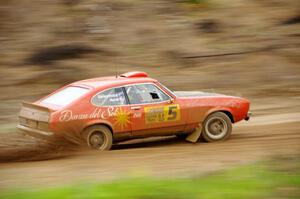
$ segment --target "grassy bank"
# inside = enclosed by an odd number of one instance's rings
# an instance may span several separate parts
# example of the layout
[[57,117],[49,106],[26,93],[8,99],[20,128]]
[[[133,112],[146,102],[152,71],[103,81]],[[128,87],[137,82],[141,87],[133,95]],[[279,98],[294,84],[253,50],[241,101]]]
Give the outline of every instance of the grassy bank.
[[15,199],[19,198],[28,199],[47,198],[51,199],[58,198],[98,198],[113,199],[117,198],[128,199],[150,199],[154,198],[175,199],[192,199],[196,198],[211,199],[228,198],[232,199],[247,198],[279,198],[299,198],[300,194],[300,181],[299,160],[291,163],[264,163],[249,165],[236,168],[205,176],[185,179],[155,179],[146,177],[138,178],[125,179],[108,183],[86,183],[69,185],[64,187],[43,189],[39,190],[26,190],[14,189],[0,193],[0,198],[6,198]]

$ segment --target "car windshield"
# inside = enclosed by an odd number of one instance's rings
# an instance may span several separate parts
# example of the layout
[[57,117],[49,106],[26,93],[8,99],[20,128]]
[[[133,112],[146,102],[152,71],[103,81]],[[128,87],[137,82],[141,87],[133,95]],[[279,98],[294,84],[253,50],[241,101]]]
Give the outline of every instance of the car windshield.
[[88,92],[89,92],[89,90],[85,88],[75,87],[66,87],[60,91],[53,94],[43,100],[42,99],[42,103],[52,104],[58,106],[65,106],[69,104],[70,104],[84,95]]
[[176,96],[174,92],[165,86],[161,83],[158,84],[160,85],[171,94],[175,96]]

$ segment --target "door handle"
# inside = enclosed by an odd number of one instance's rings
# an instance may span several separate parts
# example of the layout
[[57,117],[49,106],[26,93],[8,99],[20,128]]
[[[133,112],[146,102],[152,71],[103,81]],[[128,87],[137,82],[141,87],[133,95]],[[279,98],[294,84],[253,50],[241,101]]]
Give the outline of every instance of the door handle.
[[133,106],[132,105],[131,110],[138,110],[142,107],[140,106]]

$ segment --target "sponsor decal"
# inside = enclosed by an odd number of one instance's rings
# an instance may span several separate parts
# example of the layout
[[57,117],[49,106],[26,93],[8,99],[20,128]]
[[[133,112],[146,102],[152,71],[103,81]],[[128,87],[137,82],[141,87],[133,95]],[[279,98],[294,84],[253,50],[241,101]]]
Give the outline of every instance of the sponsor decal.
[[101,119],[106,120],[112,117],[114,121],[113,125],[122,129],[126,128],[130,122],[130,112],[126,111],[126,110],[119,107],[110,107],[106,109],[97,108],[92,111],[92,113],[80,114],[75,114],[70,110],[66,110],[62,111],[60,116],[59,119],[61,122],[66,122],[74,120],[87,119],[94,119],[98,118]]
[[142,113],[140,112],[136,112],[134,113],[133,114],[133,118],[141,118],[142,117]]
[[59,121],[64,122],[75,120],[86,119],[93,119],[97,118],[105,120],[111,117],[115,117],[121,112],[118,110],[122,109],[119,107],[110,107],[106,109],[96,108],[92,111],[92,113],[79,114],[75,114],[70,110],[65,110],[60,113]]
[[180,114],[180,108],[178,104],[173,104],[175,105],[160,106],[150,107],[146,107],[144,108],[145,114],[145,120],[146,124],[153,123],[163,122],[176,121],[180,120],[181,115]]
[[130,112],[129,112],[125,110],[120,108],[120,109],[117,110],[114,118],[115,121],[114,124],[115,125],[118,127],[120,127],[122,129],[126,128],[130,122]]

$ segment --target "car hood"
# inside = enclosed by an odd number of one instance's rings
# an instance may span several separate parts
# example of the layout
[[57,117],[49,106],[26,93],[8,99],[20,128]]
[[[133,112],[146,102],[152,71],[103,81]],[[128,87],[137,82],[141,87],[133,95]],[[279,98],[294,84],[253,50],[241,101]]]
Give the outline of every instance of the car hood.
[[174,91],[174,94],[178,97],[202,97],[217,96],[223,96],[225,95],[214,93],[205,92],[197,91]]

